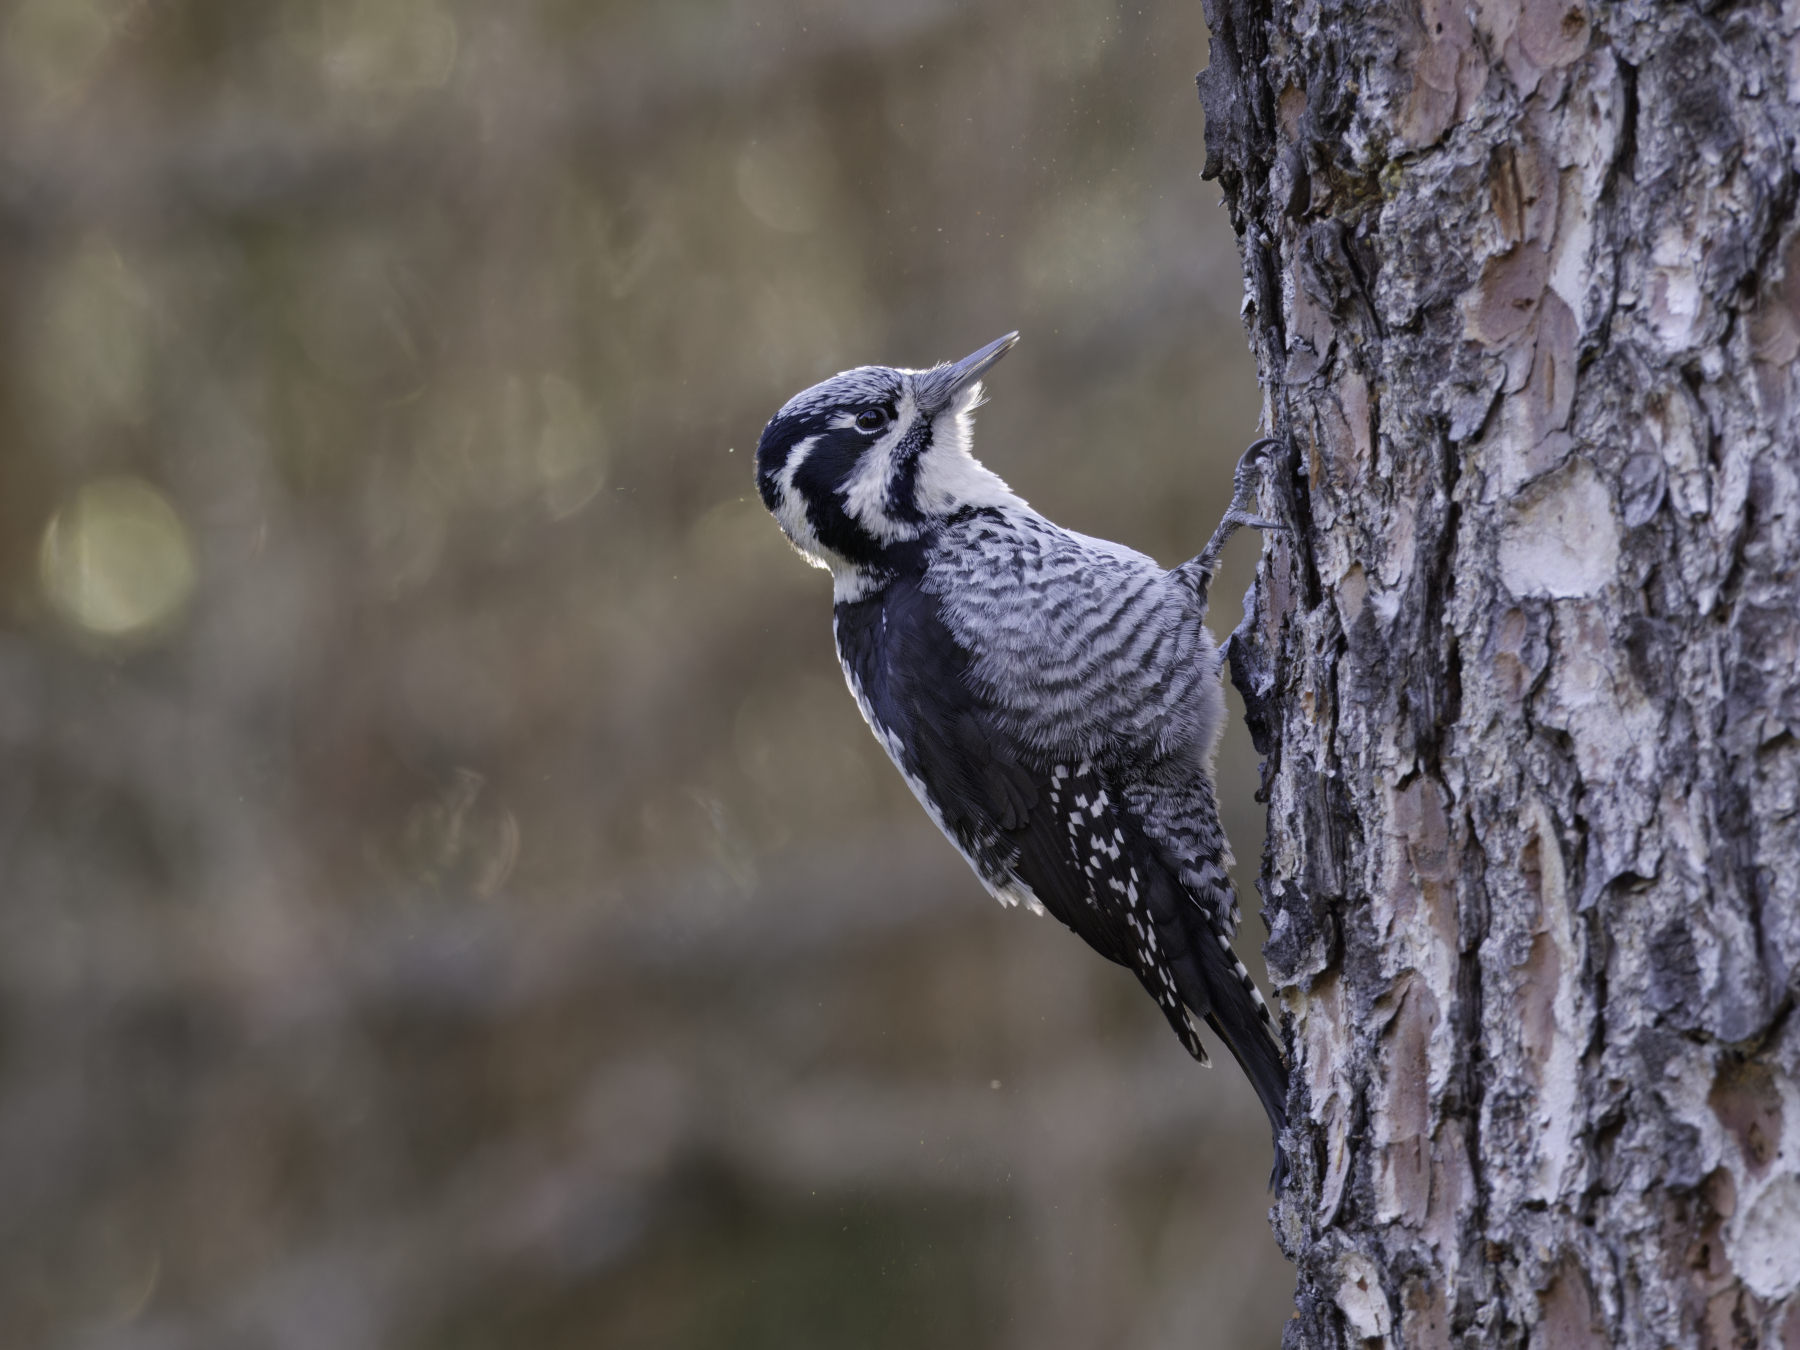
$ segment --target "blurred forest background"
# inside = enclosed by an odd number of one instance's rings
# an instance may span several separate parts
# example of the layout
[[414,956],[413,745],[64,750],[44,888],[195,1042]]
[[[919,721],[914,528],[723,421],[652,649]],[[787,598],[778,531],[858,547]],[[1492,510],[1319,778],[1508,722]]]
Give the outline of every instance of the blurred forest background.
[[[1217,189],[1201,183],[1200,7],[1075,1],[13,0],[0,18],[0,1096],[0,1343],[13,1347],[498,1350],[502,1347],[1238,1347],[1276,1344],[1293,1281],[1265,1226],[1268,1133],[1240,1074],[1192,1065],[1135,983],[1055,924],[989,901],[884,760],[843,687],[831,648],[828,580],[790,553],[749,482],[760,427],[792,392],[847,365],[952,359],[1017,326],[1025,341],[993,374],[976,449],[1047,515],[1178,562],[1205,542],[1260,407],[1237,316],[1242,284]],[[1221,762],[1225,819],[1242,860],[1261,849],[1252,753],[1235,719]],[[1215,631],[1232,628],[1258,544],[1241,538],[1216,593]],[[1260,972],[1254,916],[1240,948]]]

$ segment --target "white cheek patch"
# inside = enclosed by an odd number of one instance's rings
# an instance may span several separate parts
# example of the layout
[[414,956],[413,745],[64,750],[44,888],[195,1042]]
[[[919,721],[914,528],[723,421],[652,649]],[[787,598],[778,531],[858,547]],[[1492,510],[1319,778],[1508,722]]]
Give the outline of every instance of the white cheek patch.
[[934,420],[930,444],[921,458],[915,485],[915,504],[926,516],[944,516],[964,507],[1025,507],[1025,502],[1014,494],[1003,480],[973,457],[970,448],[972,441],[972,409],[982,400],[979,382],[960,392],[949,408],[939,413]]
[[[919,533],[918,527],[894,520],[887,512],[889,489],[898,472],[902,450],[918,418],[917,405],[908,393],[897,407],[895,420],[889,431],[873,442],[860,458],[854,471],[845,484],[845,512],[879,542],[885,544],[916,538]],[[837,424],[854,428],[854,416],[846,412]]]

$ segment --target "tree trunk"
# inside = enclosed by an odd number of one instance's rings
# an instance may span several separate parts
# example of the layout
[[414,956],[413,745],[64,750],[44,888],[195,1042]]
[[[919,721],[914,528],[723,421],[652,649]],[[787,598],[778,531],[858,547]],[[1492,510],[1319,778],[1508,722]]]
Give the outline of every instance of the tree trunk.
[[1270,539],[1231,658],[1264,765],[1270,832],[1262,866],[1270,973],[1290,1021],[1294,1166],[1273,1218],[1300,1275],[1290,1346],[1800,1346],[1800,1019],[1791,1014],[1800,947],[1800,456],[1797,446],[1800,262],[1795,169],[1800,110],[1800,3],[1592,5],[1563,0],[1208,0],[1207,174],[1220,179],[1243,247],[1246,322],[1260,365],[1270,429],[1293,445],[1292,472],[1267,475],[1265,512],[1284,507],[1295,529]]

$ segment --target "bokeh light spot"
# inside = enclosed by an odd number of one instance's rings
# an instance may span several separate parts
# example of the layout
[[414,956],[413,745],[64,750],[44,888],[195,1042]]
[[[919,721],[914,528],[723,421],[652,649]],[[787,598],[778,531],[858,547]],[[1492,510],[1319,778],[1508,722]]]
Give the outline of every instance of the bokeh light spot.
[[329,83],[345,91],[394,93],[443,87],[454,68],[458,45],[458,30],[454,20],[431,0],[337,0],[324,6],[324,68]]
[[507,381],[504,410],[506,443],[525,471],[521,476],[541,488],[545,505],[552,518],[563,519],[576,514],[594,498],[606,482],[607,453],[598,411],[572,382],[557,375],[544,375],[533,382],[514,376]]
[[119,0],[23,0],[6,22],[3,47],[8,64],[43,104],[55,106],[80,96],[104,55],[126,6]]
[[122,638],[152,630],[172,620],[189,598],[197,579],[196,559],[187,529],[170,503],[151,486],[133,477],[100,479],[83,486],[53,517],[44,535],[39,570],[44,591],[56,609],[81,630],[101,637]]
[[52,273],[45,289],[42,317],[33,335],[31,360],[51,428],[66,438],[80,438],[104,427],[139,424],[144,418],[151,382],[153,336],[153,302],[147,288],[103,235],[87,237]]
[[752,214],[766,226],[785,233],[808,233],[817,228],[825,203],[825,151],[816,136],[803,131],[750,143],[739,155],[736,165],[736,182],[740,198]]

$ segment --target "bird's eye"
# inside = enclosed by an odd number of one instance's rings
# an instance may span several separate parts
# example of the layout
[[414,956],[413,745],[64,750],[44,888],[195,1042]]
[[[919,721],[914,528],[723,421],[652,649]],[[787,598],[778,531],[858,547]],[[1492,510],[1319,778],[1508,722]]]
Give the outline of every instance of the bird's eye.
[[875,432],[880,430],[886,425],[887,419],[886,413],[879,409],[867,409],[856,415],[855,424],[858,429],[867,432]]

